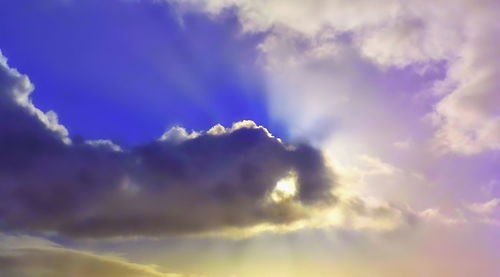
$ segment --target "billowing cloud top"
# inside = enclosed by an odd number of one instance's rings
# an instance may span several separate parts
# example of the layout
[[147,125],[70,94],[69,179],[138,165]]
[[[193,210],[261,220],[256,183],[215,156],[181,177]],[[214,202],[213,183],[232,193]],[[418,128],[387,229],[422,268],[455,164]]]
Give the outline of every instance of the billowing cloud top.
[[[70,140],[65,128],[58,123],[54,112],[43,113],[30,102],[29,96],[33,88],[27,77],[8,67],[3,57],[0,72],[0,183],[0,225],[3,230],[53,231],[71,236],[96,237],[179,234],[206,232],[232,227],[247,227],[259,224],[287,224],[306,216],[306,207],[319,205],[333,201],[330,191],[333,184],[332,174],[319,151],[308,145],[289,146],[276,139],[265,129],[250,121],[239,122],[227,129],[218,125],[206,132],[188,134],[186,130],[179,127],[172,128],[158,140],[129,149],[123,149],[109,141],[92,141]],[[278,181],[292,174],[297,177],[297,191],[288,201],[272,201],[270,196]]]

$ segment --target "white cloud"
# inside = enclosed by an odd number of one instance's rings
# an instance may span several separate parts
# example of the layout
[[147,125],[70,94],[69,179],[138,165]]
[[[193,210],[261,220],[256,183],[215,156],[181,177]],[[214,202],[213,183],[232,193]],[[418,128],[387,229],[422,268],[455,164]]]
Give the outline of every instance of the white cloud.
[[362,155],[359,157],[367,167],[363,172],[368,175],[392,175],[398,171],[400,169],[398,169],[391,165],[383,161],[376,157],[374,157],[367,155]]
[[[183,9],[201,10],[215,15],[228,8],[236,8],[236,12],[246,32],[268,31],[269,35],[261,48],[265,67],[274,69],[269,72],[271,91],[278,96],[271,95],[271,102],[278,102],[272,98],[279,98],[280,104],[273,104],[274,112],[280,115],[284,109],[291,122],[297,121],[293,114],[298,108],[289,107],[298,103],[302,116],[296,128],[300,130],[314,128],[318,121],[310,118],[321,117],[325,121],[338,119],[326,110],[333,110],[350,99],[349,91],[366,94],[374,90],[359,85],[365,82],[362,78],[358,80],[349,72],[352,67],[359,69],[358,58],[338,49],[336,39],[319,39],[326,30],[333,38],[349,34],[352,40],[349,47],[360,55],[383,68],[413,65],[423,66],[438,61],[447,61],[449,74],[439,83],[448,84],[444,93],[441,85],[439,95],[447,94],[436,106],[433,112],[436,131],[436,145],[443,151],[451,151],[466,154],[472,154],[500,148],[500,122],[498,111],[500,104],[499,83],[500,69],[497,62],[499,58],[497,46],[500,41],[500,32],[497,22],[500,12],[500,5],[494,0],[469,1],[465,0],[423,1],[404,1],[400,0],[378,1],[345,1],[341,0],[287,1],[278,0],[262,1],[234,0],[169,0],[178,4]],[[324,62],[330,65],[329,78],[320,78],[310,64],[326,53]],[[311,103],[309,97],[322,99],[324,103]]]
[[487,216],[492,214],[500,203],[500,198],[495,198],[486,202],[480,203],[473,203],[469,205],[468,204],[468,209],[471,211],[480,215]]
[[159,141],[167,141],[176,143],[180,143],[184,141],[198,137],[201,134],[195,131],[188,132],[185,128],[178,126],[174,126],[165,132],[159,139]]
[[[229,134],[233,132],[243,128],[250,129],[258,129],[263,131],[271,138],[275,138],[264,126],[258,125],[252,120],[241,120],[233,123],[231,127],[226,128],[220,124],[215,125],[205,132],[199,131],[193,131],[189,132],[184,128],[180,126],[175,126],[166,131],[158,140],[161,141],[166,141],[175,143],[179,143],[183,142],[187,140],[194,139],[198,137],[203,134],[213,135],[216,136],[220,135]],[[278,137],[277,141],[281,141]]]
[[454,225],[462,223],[467,223],[467,220],[463,218],[457,217],[453,217],[446,215],[441,212],[439,208],[429,208],[419,213],[419,216],[424,219],[433,222],[448,225]]
[[92,146],[97,147],[102,147],[110,149],[117,152],[122,151],[122,148],[118,145],[109,140],[99,139],[97,140],[86,140],[85,143]]
[[363,0],[359,0],[355,2],[342,0],[315,0],[309,1],[293,0],[289,1],[279,0],[262,1],[240,0],[167,0],[181,5],[183,8],[203,10],[212,14],[216,14],[227,8],[238,7],[238,14],[245,30],[252,32],[266,30],[276,26],[283,25],[295,30],[305,33],[313,33],[317,32],[327,25],[332,25],[343,30],[348,30],[362,27],[368,24],[374,24],[395,16],[400,4],[398,0],[377,1]]
[[59,124],[57,114],[53,111],[49,111],[45,113],[31,103],[30,94],[34,91],[34,86],[26,75],[21,74],[16,69],[8,67],[7,59],[0,50],[0,69],[6,77],[6,80],[0,80],[6,84],[1,83],[6,87],[2,87],[2,92],[0,95],[0,101],[8,102],[13,101],[18,105],[26,109],[30,113],[35,116],[44,124],[46,128],[52,131],[60,137],[65,143],[70,143],[70,139],[68,137],[68,131],[63,125]]

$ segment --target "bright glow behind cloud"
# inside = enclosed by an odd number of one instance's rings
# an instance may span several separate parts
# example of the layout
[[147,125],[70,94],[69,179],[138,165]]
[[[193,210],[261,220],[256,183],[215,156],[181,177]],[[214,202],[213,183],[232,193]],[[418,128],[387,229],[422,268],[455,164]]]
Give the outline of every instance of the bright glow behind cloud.
[[272,192],[271,191],[270,197],[273,201],[278,203],[279,202],[292,198],[296,195],[297,191],[297,178],[296,173],[292,171],[285,177],[281,179],[277,182],[275,187]]

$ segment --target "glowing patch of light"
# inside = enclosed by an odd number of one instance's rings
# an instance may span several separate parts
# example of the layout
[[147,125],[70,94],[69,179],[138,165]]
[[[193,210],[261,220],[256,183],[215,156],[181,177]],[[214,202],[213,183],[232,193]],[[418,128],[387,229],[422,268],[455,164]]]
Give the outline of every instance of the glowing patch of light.
[[293,198],[296,195],[297,191],[297,178],[296,173],[292,171],[293,172],[290,172],[288,176],[284,178],[279,180],[270,195],[271,200],[275,202],[281,202],[285,200]]

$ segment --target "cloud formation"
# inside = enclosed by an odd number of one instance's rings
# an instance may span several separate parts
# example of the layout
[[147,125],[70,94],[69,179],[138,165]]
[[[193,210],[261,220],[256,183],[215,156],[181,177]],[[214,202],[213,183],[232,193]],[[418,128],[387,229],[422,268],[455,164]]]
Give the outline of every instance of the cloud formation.
[[[371,81],[365,79],[357,82],[357,74],[366,73],[366,67],[360,59],[384,69],[414,67],[421,71],[430,68],[441,62],[446,64],[446,74],[433,87],[437,100],[430,114],[433,120],[435,145],[440,152],[454,152],[464,154],[475,154],[486,151],[500,149],[500,120],[497,109],[500,104],[498,55],[497,46],[500,42],[500,31],[497,21],[500,14],[500,4],[494,0],[470,1],[466,0],[424,1],[353,1],[333,0],[291,1],[272,0],[268,1],[226,0],[205,1],[201,0],[166,0],[180,6],[182,10],[193,10],[216,14],[230,8],[235,10],[245,31],[250,32],[266,31],[268,35],[262,47],[262,60],[266,67],[274,68],[269,75],[272,93],[279,94],[279,105],[274,109],[288,117],[293,117],[294,109],[280,108],[281,103],[300,102],[309,103],[308,98],[330,99],[327,106],[316,103],[316,108],[306,112],[312,126],[319,113],[323,117],[320,121],[339,120],[337,114],[331,114],[331,107],[364,91],[366,96],[375,90],[359,85]],[[317,66],[310,66],[317,61],[318,54],[323,55],[322,60],[331,68],[325,72],[329,78],[318,78]],[[296,74],[295,78],[276,78],[285,71],[287,75]],[[303,91],[298,94],[293,92],[295,87]],[[287,93],[291,96],[285,99]]]
[[[0,228],[8,230],[51,231],[71,236],[90,237],[135,236],[158,236],[170,234],[191,234],[215,231],[227,228],[242,228],[262,224],[285,225],[308,216],[308,208],[335,203],[331,190],[335,183],[331,169],[327,167],[321,152],[306,144],[291,146],[274,137],[264,128],[251,121],[237,122],[230,129],[217,125],[206,132],[188,134],[186,130],[176,127],[168,131],[158,140],[129,149],[123,149],[107,140],[89,141],[70,139],[65,128],[58,123],[55,112],[43,113],[32,104],[29,96],[33,88],[27,77],[8,67],[6,59],[2,57],[0,67],[0,188]],[[285,201],[271,201],[269,197],[279,180],[288,176],[292,171],[297,177],[297,190],[292,199]]]
[[187,275],[163,273],[149,265],[143,265],[129,262],[121,258],[109,255],[96,254],[90,252],[66,248],[45,239],[29,236],[0,234],[0,275],[4,277],[37,277],[41,276],[62,277],[72,276],[77,277],[108,277],[112,276],[131,277],[181,277]]

